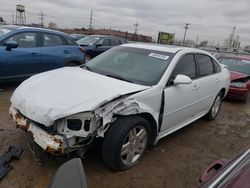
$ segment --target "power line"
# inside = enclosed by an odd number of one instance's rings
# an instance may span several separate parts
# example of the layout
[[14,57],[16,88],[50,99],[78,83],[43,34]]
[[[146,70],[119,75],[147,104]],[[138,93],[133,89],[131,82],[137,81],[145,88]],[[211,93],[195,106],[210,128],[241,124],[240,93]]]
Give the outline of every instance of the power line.
[[44,20],[45,20],[44,16],[45,16],[43,12],[41,11],[40,15],[39,13],[39,18],[41,21],[41,27],[44,27]]
[[135,28],[135,32],[134,30],[135,36],[137,34],[138,30],[139,23],[137,22],[134,24]]
[[190,27],[188,27],[192,24],[188,23],[185,23],[184,27],[185,31],[184,32],[183,45],[185,44],[186,34],[188,29],[190,29]]
[[134,41],[138,40],[137,39],[137,35],[139,23],[137,22],[133,25],[135,26],[134,37]]

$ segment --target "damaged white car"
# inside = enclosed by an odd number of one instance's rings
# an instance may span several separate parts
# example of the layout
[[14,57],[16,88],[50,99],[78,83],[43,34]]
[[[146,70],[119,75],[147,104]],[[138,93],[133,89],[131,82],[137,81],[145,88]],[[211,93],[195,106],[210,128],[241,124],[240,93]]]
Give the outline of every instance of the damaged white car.
[[60,154],[65,154],[75,151],[85,151],[96,138],[102,138],[102,156],[105,163],[114,170],[123,170],[131,167],[138,163],[148,146],[156,144],[158,140],[204,116],[211,120],[217,116],[222,100],[227,93],[230,84],[229,71],[221,65],[208,53],[200,50],[180,47],[137,44],[126,44],[114,48],[98,56],[82,67],[68,67],[39,74],[32,77],[22,83],[15,91],[11,99],[10,113],[18,127],[32,134],[34,142],[49,153]]

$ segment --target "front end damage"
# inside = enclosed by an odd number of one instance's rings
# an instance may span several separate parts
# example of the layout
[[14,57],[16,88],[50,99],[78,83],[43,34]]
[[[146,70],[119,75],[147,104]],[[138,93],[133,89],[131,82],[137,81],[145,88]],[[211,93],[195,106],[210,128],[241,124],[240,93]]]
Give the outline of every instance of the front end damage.
[[11,117],[16,124],[17,128],[19,128],[25,131],[29,137],[31,136],[34,142],[44,150],[52,154],[67,154],[73,151],[80,149],[84,149],[84,147],[88,146],[93,139],[94,135],[95,135],[97,126],[101,122],[97,121],[94,121],[94,115],[90,113],[78,114],[57,120],[54,124],[48,127],[33,121],[29,119],[22,114],[16,109],[11,105],[9,112]]
[[123,115],[130,115],[137,114],[145,112],[142,106],[132,98],[124,96],[115,100],[105,103],[101,105],[95,110],[91,112],[83,112],[71,115],[70,116],[58,119],[50,126],[45,126],[30,119],[26,117],[18,110],[13,106],[11,106],[9,111],[10,115],[18,127],[27,132],[32,137],[33,141],[43,149],[49,153],[54,154],[68,154],[74,151],[80,151],[79,154],[83,155],[95,138],[104,137],[104,133],[108,130],[110,124],[115,121],[118,116]]

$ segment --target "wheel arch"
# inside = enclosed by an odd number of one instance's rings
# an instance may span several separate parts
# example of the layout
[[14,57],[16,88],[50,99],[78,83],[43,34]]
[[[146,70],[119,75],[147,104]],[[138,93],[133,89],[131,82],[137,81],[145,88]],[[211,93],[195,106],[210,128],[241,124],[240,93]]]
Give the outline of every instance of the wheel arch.
[[222,93],[222,94],[223,99],[226,95],[226,90],[227,89],[223,88],[218,92]]
[[150,113],[144,112],[142,113],[141,113],[130,115],[115,115],[114,117],[118,118],[123,117],[134,116],[138,116],[142,117],[148,121],[150,125],[151,131],[150,145],[152,145],[156,139],[158,132],[158,127],[156,121],[153,116]]

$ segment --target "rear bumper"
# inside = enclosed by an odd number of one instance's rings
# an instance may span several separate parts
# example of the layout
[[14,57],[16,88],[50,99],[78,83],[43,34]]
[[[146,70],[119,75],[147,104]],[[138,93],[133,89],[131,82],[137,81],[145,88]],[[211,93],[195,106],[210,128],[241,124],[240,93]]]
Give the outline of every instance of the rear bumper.
[[226,97],[231,99],[244,100],[245,100],[247,96],[249,91],[248,89],[240,88],[236,88],[230,87],[229,91],[228,92]]

